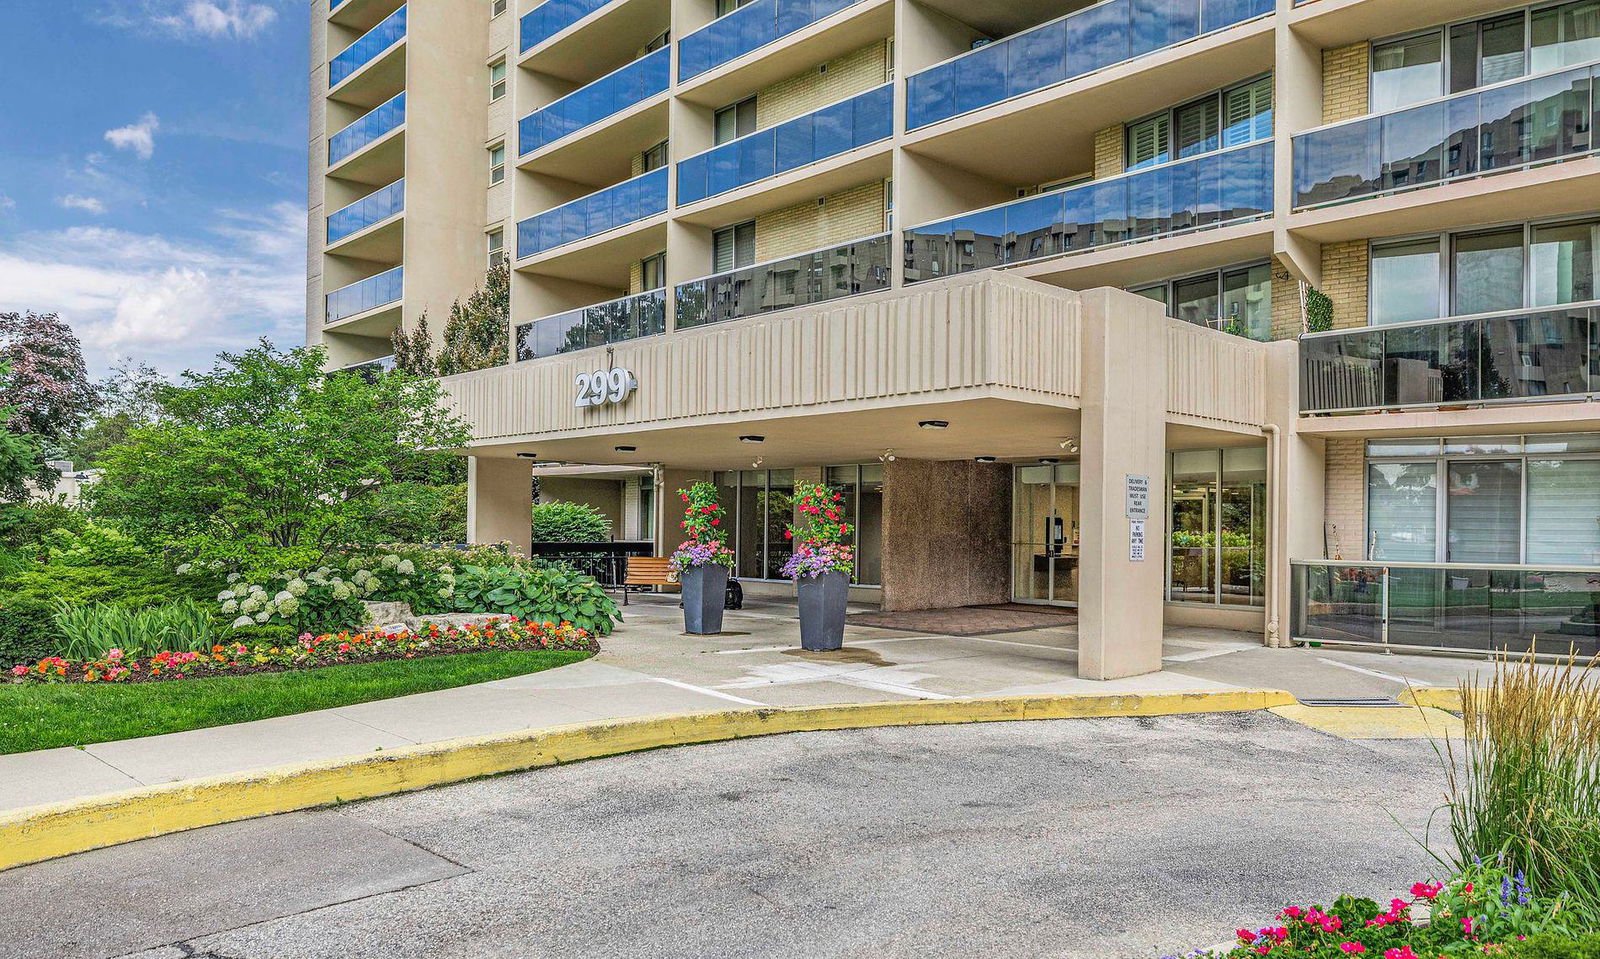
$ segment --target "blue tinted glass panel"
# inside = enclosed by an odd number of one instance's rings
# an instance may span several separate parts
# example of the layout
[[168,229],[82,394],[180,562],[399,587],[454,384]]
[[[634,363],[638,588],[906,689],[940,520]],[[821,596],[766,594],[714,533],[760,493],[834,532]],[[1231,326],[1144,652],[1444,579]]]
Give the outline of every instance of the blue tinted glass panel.
[[356,72],[405,36],[407,7],[402,6],[336,56],[329,64],[329,86],[334,87]]
[[519,155],[526,155],[666,91],[670,81],[670,49],[662,48],[623,67],[524,117],[519,123]]
[[560,207],[519,222],[517,233],[517,255],[519,259],[611,230],[666,211],[667,170],[662,168],[596,192]]
[[403,92],[392,99],[376,108],[358,120],[329,138],[329,164],[336,164],[386,135],[405,122],[405,96]]

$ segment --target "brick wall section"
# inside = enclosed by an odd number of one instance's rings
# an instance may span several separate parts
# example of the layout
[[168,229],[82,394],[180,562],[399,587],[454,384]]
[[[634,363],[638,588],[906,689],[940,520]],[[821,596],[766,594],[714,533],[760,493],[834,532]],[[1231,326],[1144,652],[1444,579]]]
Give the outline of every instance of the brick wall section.
[[628,295],[634,295],[643,292],[642,268],[640,260],[635,260],[630,266],[628,291]]
[[885,215],[884,184],[881,180],[828,196],[822,205],[815,199],[760,215],[756,221],[756,261],[761,262],[884,232]]
[[1123,125],[1119,124],[1096,132],[1094,140],[1094,176],[1099,179],[1120,174],[1125,170],[1125,131]]
[[1299,283],[1280,258],[1274,257],[1272,262],[1271,291],[1272,338],[1276,340],[1297,338],[1303,331],[1303,323],[1299,293]]
[[1331,123],[1363,115],[1369,112],[1369,72],[1370,44],[1363,42],[1343,47],[1323,50],[1323,123]]
[[1369,250],[1366,240],[1354,240],[1338,243],[1324,244],[1322,248],[1322,282],[1319,288],[1332,299],[1333,309],[1332,325],[1336,330],[1368,326],[1368,306]]
[[888,79],[887,41],[878,41],[777,82],[757,92],[757,128],[765,128],[805,114],[881,85]]
[[1329,558],[1348,560],[1364,559],[1366,554],[1365,502],[1366,487],[1364,441],[1360,439],[1329,439],[1326,446],[1325,505],[1325,536]]

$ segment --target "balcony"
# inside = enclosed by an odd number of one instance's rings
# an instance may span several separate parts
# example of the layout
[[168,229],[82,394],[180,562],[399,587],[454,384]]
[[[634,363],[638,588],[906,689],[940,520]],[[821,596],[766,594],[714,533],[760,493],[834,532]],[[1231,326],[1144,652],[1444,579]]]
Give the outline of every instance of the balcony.
[[524,156],[666,91],[670,85],[670,49],[664,47],[613,72],[524,117],[519,123],[519,155]]
[[847,100],[775,126],[739,138],[678,163],[677,202],[682,206],[893,137],[893,84],[886,84]]
[[328,142],[329,162],[330,168],[387,135],[405,122],[405,93],[402,92],[329,138]]
[[681,284],[676,289],[676,329],[682,329],[826,302],[890,288],[892,234],[883,234],[804,253]]
[[327,219],[327,242],[331,245],[403,212],[405,201],[405,180],[400,179],[329,215]]
[[1391,113],[1364,117],[1298,135],[1293,140],[1295,208],[1302,209],[1431,186],[1463,178],[1499,173],[1584,156],[1594,151],[1593,129],[1597,116],[1594,92],[1600,63],[1505,83],[1412,106]]
[[401,6],[392,14],[359,38],[329,62],[329,89],[334,88],[374,60],[406,36],[407,6]]
[[519,52],[525,52],[555,36],[608,4],[612,0],[546,0],[519,20]]
[[1272,0],[1110,0],[971,51],[910,76],[907,81],[907,127],[913,130],[1085,75],[1274,12]]
[[1387,646],[1392,645],[1432,649],[1525,652],[1538,642],[1539,651],[1565,654],[1570,643],[1581,657],[1596,654],[1600,627],[1592,613],[1600,604],[1596,567],[1440,564],[1314,560],[1291,563],[1291,632],[1295,641]]
[[325,325],[338,323],[400,301],[403,290],[403,266],[395,268],[330,292],[325,297]]
[[396,356],[389,355],[343,366],[339,368],[341,372],[353,373],[370,382],[374,382],[381,374],[392,371],[397,368]]
[[715,20],[678,41],[678,81],[682,83],[798,31],[828,16],[865,0],[755,0]]
[[1600,304],[1586,303],[1565,307],[1447,319],[1308,335],[1301,340],[1301,413],[1328,413],[1587,398],[1600,391]]
[[665,333],[666,328],[666,290],[658,289],[548,317],[530,323],[518,325],[516,329],[516,360],[523,361],[617,343]]
[[1261,141],[1032,197],[908,229],[905,234],[907,283],[1157,238],[1271,216],[1273,205],[1272,141]]
[[517,232],[517,257],[522,259],[666,212],[667,204],[668,169],[661,168],[601,190],[519,222]]

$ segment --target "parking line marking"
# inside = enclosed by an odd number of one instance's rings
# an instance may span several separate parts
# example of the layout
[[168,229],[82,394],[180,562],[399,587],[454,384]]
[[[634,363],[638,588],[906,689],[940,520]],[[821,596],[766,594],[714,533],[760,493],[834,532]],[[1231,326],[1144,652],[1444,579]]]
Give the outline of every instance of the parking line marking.
[[1337,667],[1404,685],[1417,686],[1431,686],[1431,683],[1418,679],[1406,677],[1335,661],[1319,657],[1318,661],[1324,664]]
[[655,677],[654,681],[660,683],[684,689],[690,691],[751,706],[764,707],[768,704],[744,698],[683,682],[659,677]]

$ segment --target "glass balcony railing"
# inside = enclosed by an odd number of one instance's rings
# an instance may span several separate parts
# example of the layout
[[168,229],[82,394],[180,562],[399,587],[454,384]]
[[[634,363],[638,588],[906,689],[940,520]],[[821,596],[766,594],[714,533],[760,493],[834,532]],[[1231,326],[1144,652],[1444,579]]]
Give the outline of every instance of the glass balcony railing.
[[519,124],[519,155],[526,155],[667,90],[670,85],[670,48],[661,48],[613,72],[522,118]]
[[686,36],[678,42],[678,82],[683,82],[782,38],[832,14],[864,0],[754,0]]
[[344,0],[330,0],[329,6],[330,12],[336,9],[346,1]]
[[519,20],[520,51],[525,52],[542,43],[608,4],[613,0],[546,0]]
[[1263,141],[1015,201],[905,231],[907,283],[1202,229],[1269,216],[1273,208],[1273,154],[1271,141]]
[[1525,652],[1536,644],[1539,652],[1565,655],[1571,648],[1584,658],[1600,652],[1600,568],[1510,565],[1503,566],[1333,561],[1293,562],[1291,593],[1292,639],[1317,642],[1386,645],[1452,650]]
[[1385,114],[1368,116],[1293,137],[1295,207],[1299,208],[1350,200],[1584,155],[1596,150],[1593,131],[1597,118],[1595,89],[1600,64],[1592,64],[1444,98]]
[[396,356],[390,355],[352,364],[340,368],[340,371],[355,374],[370,382],[374,381],[382,374],[393,370],[397,368]]
[[405,93],[402,92],[329,138],[328,145],[330,166],[338,163],[391,132],[405,122]]
[[889,289],[891,278],[892,234],[883,234],[800,254],[692,281],[676,288],[676,328],[684,329],[727,320],[737,319]]
[[518,259],[524,258],[662,213],[667,209],[668,169],[662,168],[614,185],[519,222],[517,233]]
[[327,242],[334,243],[403,212],[405,203],[405,180],[402,178],[329,215],[327,221]]
[[335,87],[406,36],[407,6],[401,6],[392,14],[359,38],[329,62],[329,88]]
[[1356,329],[1309,335],[1300,339],[1301,413],[1364,411],[1400,407],[1427,407],[1585,397],[1600,392],[1600,304],[1588,303],[1573,306]]
[[516,353],[518,362],[616,343],[664,333],[666,328],[666,290],[657,289],[521,324],[516,327]]
[[1057,84],[1273,12],[1274,0],[1107,0],[1048,23],[976,49],[910,76],[907,82],[907,128],[915,129]]
[[401,300],[403,290],[403,266],[395,268],[330,292],[325,296],[325,323],[334,323]]
[[893,133],[893,86],[889,83],[852,98],[764,130],[754,132],[678,163],[677,196],[679,205],[690,203],[892,137]]

